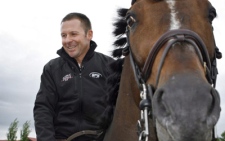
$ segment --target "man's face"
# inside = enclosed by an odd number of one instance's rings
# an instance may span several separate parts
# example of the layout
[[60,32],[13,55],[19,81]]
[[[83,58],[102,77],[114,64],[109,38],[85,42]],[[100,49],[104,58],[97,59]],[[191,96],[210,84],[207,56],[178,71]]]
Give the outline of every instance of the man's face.
[[89,30],[86,34],[85,31],[80,20],[76,19],[73,19],[68,21],[62,22],[61,26],[61,30],[62,44],[64,49],[69,56],[77,60],[78,63],[82,63],[82,61],[87,52],[90,47],[90,41],[92,38],[92,30]]

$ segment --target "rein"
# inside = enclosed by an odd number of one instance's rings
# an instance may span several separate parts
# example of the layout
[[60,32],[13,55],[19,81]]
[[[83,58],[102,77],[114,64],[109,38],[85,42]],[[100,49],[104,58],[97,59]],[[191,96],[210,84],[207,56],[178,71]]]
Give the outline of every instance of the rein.
[[98,137],[104,132],[101,130],[82,130],[84,131],[80,131],[73,134],[66,139],[66,141],[71,141],[76,138],[83,135],[94,135]]
[[[141,113],[141,118],[138,122],[139,141],[148,141],[149,134],[149,124],[148,122],[149,116],[153,117],[152,110],[151,102],[153,95],[153,87],[146,83],[147,79],[151,76],[152,67],[156,57],[160,49],[165,45],[165,49],[162,56],[158,69],[156,80],[156,89],[157,87],[160,76],[160,73],[166,56],[168,52],[173,45],[178,42],[187,42],[193,46],[198,56],[201,63],[205,70],[206,77],[209,83],[215,88],[217,75],[218,73],[216,63],[216,58],[221,58],[222,54],[219,52],[217,46],[216,48],[214,57],[211,65],[211,62],[208,54],[207,49],[204,43],[197,33],[186,29],[171,30],[162,35],[154,45],[149,53],[146,61],[142,70],[138,66],[135,62],[129,41],[129,31],[128,26],[126,31],[127,39],[127,47],[123,51],[123,55],[125,56],[129,54],[130,62],[135,76],[135,80],[140,90],[140,94],[141,100],[139,106]],[[212,141],[216,140],[213,128],[213,134]]]

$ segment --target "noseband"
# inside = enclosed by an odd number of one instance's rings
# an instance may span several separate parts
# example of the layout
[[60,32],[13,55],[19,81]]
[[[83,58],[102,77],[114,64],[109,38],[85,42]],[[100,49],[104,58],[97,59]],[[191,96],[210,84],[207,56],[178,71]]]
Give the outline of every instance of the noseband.
[[[156,78],[156,83],[155,88],[157,88],[158,83],[160,76],[161,70],[164,63],[164,61],[168,52],[175,43],[181,42],[185,42],[191,44],[194,48],[198,56],[201,63],[205,70],[206,77],[209,83],[215,88],[216,82],[216,77],[218,73],[217,70],[216,62],[216,58],[220,52],[219,52],[217,47],[215,53],[214,58],[211,63],[207,49],[204,43],[197,33],[194,32],[187,29],[181,29],[171,30],[162,35],[154,45],[149,53],[144,65],[143,69],[140,69],[136,63],[135,62],[129,41],[129,29],[128,27],[126,32],[127,36],[127,45],[128,45],[123,51],[123,55],[125,56],[129,54],[130,60],[131,65],[134,73],[135,79],[140,90],[140,94],[141,100],[139,106],[139,107],[141,111],[141,118],[138,122],[139,137],[139,141],[148,141],[149,131],[148,126],[148,118],[150,114],[152,118],[153,117],[151,107],[151,100],[153,96],[153,87],[146,83],[146,82],[151,75],[152,68],[157,55],[160,50],[164,45],[165,47],[158,68],[158,70]],[[215,140],[214,129],[213,130],[213,139],[211,140]]]

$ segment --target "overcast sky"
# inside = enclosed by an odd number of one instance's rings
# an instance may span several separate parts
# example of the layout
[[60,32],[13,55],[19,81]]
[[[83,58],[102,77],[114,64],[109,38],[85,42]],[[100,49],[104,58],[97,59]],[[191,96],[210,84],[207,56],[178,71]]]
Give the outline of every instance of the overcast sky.
[[[94,36],[93,40],[97,42],[98,46],[97,51],[110,55],[110,51],[112,50],[112,44],[114,39],[112,35],[113,28],[112,24],[117,15],[116,12],[117,8],[129,8],[131,0],[51,0],[7,0],[1,1],[0,8],[0,16],[1,20],[0,25],[0,139],[6,139],[6,135],[9,125],[16,117],[19,122],[19,130],[21,129],[22,125],[26,121],[30,121],[32,130],[30,134],[31,137],[36,137],[33,123],[33,110],[34,102],[40,83],[40,77],[44,65],[51,59],[57,57],[56,52],[61,46],[60,29],[60,21],[65,15],[71,12],[80,12],[86,14],[92,22],[94,32]],[[211,0],[212,3],[217,10],[218,16],[213,23],[216,42],[221,52],[225,55],[225,48],[223,43],[225,35],[225,29],[224,25],[225,21],[225,12],[224,8],[225,4],[225,0]],[[221,95],[221,104],[222,110],[220,118],[216,128],[218,136],[225,130],[225,87],[224,83],[225,75],[225,57],[218,61],[218,66],[219,72],[217,84],[217,88]],[[19,134],[18,130],[18,138],[20,138]]]

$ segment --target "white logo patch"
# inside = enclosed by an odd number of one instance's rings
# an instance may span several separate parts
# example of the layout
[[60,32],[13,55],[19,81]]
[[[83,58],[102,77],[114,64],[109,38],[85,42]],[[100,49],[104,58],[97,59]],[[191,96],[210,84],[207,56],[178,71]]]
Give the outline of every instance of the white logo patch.
[[99,78],[103,76],[99,73],[97,72],[96,72],[92,72],[88,75],[93,78]]
[[62,79],[62,81],[66,82],[67,81],[72,78],[73,78],[71,74],[69,74],[65,75]]

